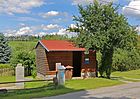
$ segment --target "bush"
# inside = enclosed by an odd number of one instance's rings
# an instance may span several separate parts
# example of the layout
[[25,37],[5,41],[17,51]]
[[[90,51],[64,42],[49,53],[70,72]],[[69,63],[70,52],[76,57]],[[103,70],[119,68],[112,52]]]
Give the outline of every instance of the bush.
[[131,70],[140,69],[140,51],[138,49],[134,49],[130,51],[119,49],[117,49],[113,57],[113,70],[116,71],[126,71]]
[[35,78],[36,78],[37,75],[37,71],[35,66],[34,66],[31,73],[32,73],[32,77]]
[[31,76],[31,72],[33,69],[34,66],[35,68],[35,55],[32,53],[25,51],[21,51],[17,52],[14,56],[15,57],[12,57],[10,62],[13,67],[14,65],[14,67],[19,63],[21,63],[25,68],[25,76]]
[[29,74],[29,76],[33,73],[31,73],[33,69],[35,66],[35,50],[33,50],[37,42],[27,41],[28,42],[24,41],[10,41],[9,44],[11,46],[12,50],[12,55],[10,61],[11,66],[16,67],[17,64],[20,63],[25,67],[25,75],[28,76]]
[[11,68],[13,67],[9,65],[11,64],[0,64],[0,69],[7,68]]

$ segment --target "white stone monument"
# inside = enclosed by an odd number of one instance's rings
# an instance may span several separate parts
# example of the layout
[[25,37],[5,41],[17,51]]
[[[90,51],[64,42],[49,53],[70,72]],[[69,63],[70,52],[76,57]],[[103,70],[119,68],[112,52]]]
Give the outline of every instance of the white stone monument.
[[57,77],[58,81],[58,85],[64,85],[65,83],[65,69],[67,69],[63,66],[59,66],[57,67],[58,71]]
[[[23,68],[22,64],[17,64],[16,71],[16,81],[24,81],[24,66]],[[20,82],[22,83],[16,83],[16,87],[19,89],[25,88],[24,87],[24,82]]]

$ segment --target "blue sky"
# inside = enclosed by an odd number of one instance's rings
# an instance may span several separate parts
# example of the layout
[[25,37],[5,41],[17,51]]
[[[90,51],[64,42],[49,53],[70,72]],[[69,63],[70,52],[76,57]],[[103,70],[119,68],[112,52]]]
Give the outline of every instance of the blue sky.
[[[47,34],[57,34],[55,33],[62,35],[68,33],[65,29],[69,26],[74,26],[74,22],[72,20],[72,16],[74,15],[78,15],[79,13],[78,14],[77,4],[88,4],[89,2],[93,2],[93,0],[0,0],[0,32],[4,33],[6,36],[10,36],[15,35],[15,36],[22,35],[39,35],[41,36]],[[128,19],[128,21],[130,24],[135,26],[140,24],[139,18],[140,16],[140,0],[98,0],[101,2],[107,2],[112,1],[116,4],[120,4],[121,6],[119,10],[119,13],[121,13],[125,15]],[[140,30],[139,27],[138,30]]]

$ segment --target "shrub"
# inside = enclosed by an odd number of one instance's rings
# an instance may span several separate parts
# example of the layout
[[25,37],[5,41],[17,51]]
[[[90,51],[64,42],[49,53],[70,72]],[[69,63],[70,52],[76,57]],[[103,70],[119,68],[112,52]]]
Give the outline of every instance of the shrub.
[[35,67],[35,55],[32,53],[25,51],[21,51],[17,52],[14,56],[14,58],[13,56],[10,62],[12,66],[13,64],[14,68],[18,63],[21,63],[25,68],[25,76],[30,76],[31,74],[32,69],[33,71],[33,67]]
[[14,67],[10,66],[10,64],[0,64],[0,69],[5,68],[12,68]]
[[138,49],[134,49],[130,51],[119,49],[117,49],[113,57],[113,70],[116,71],[124,71],[131,70],[140,69],[140,60],[139,62],[140,58],[140,51]]

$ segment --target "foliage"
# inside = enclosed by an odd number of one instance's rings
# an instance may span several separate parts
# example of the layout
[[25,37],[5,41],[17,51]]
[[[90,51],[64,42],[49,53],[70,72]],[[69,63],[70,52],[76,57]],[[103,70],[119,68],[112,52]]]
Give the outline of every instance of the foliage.
[[11,58],[11,63],[14,67],[15,66],[19,63],[21,63],[25,68],[25,76],[30,76],[31,74],[31,70],[32,72],[34,65],[35,67],[35,57],[32,53],[25,51],[22,51],[18,52],[15,56],[17,57],[12,59]]
[[23,65],[24,67],[25,65],[25,75],[31,75],[31,73],[33,69],[35,66],[35,51],[33,50],[35,46],[35,44],[38,42],[24,41],[10,41],[9,45],[11,46],[12,50],[12,56],[10,60],[10,64],[15,67],[18,63],[22,63]]
[[140,58],[140,50],[136,49],[134,49],[130,51],[119,49],[118,48],[115,52],[114,56],[113,57],[113,70],[118,71],[122,71],[133,70],[140,69],[140,60],[139,62]]
[[103,77],[103,76],[107,76],[105,77],[110,78],[111,70],[112,66],[112,62],[114,51],[118,48],[125,49],[129,49],[133,48],[136,44],[137,40],[137,33],[134,28],[129,25],[126,19],[123,15],[118,14],[117,9],[119,7],[114,7],[112,4],[112,3],[104,5],[99,3],[95,0],[94,0],[94,4],[90,4],[85,6],[78,6],[80,14],[80,16],[74,16],[74,20],[76,23],[76,28],[69,28],[68,30],[72,31],[73,32],[78,32],[77,44],[81,46],[86,47],[87,49],[91,48],[100,50],[101,54],[102,54],[101,59],[101,64],[99,68],[100,75]]
[[26,35],[22,35],[20,36],[12,36],[6,37],[8,41],[36,41],[40,39],[40,37],[32,36]]
[[36,78],[37,74],[37,71],[35,66],[34,65],[31,73],[33,78]]
[[11,64],[0,64],[0,69],[3,68],[13,68],[9,65]]
[[67,35],[59,35],[55,34],[57,35],[46,35],[42,37],[42,39],[51,40],[68,40],[69,39]]
[[9,63],[11,52],[11,50],[9,46],[8,47],[8,43],[3,34],[0,33],[0,64],[2,64]]

